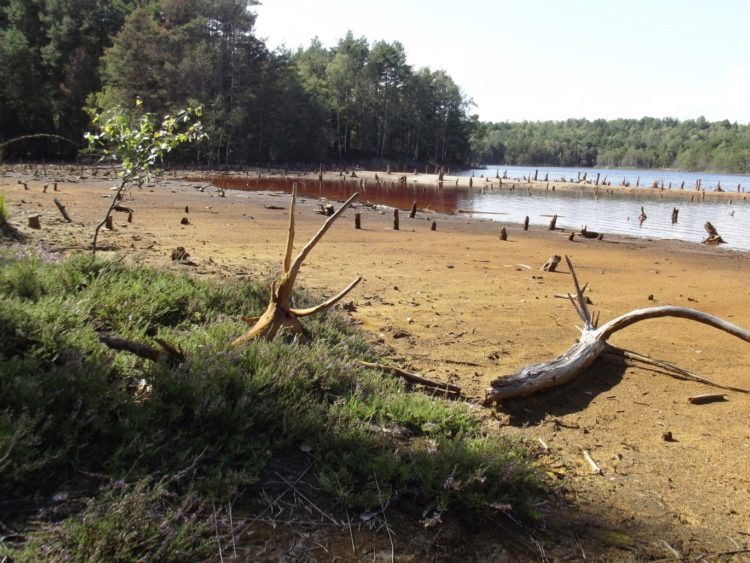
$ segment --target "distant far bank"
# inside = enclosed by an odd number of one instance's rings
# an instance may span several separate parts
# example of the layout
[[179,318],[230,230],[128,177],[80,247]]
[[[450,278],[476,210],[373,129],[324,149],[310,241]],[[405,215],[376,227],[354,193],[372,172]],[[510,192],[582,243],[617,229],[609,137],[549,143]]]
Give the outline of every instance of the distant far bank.
[[644,118],[640,119],[593,120],[573,119],[561,121],[478,123],[472,137],[472,151],[477,162],[487,166],[491,163],[505,163],[500,166],[521,166],[525,163],[544,163],[548,166],[557,167],[665,170],[677,170],[689,172],[708,171],[731,174],[750,174],[750,126],[727,121],[709,122],[703,117],[682,121],[672,118]]

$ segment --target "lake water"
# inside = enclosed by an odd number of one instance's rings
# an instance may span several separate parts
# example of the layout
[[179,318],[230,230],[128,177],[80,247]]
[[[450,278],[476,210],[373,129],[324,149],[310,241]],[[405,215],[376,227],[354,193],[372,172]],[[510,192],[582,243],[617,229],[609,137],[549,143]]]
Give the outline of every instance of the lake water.
[[[749,194],[737,194],[737,198],[701,201],[700,193],[695,192],[695,203],[685,198],[685,193],[694,189],[694,182],[699,176],[706,191],[712,191],[719,181],[725,190],[732,184],[750,188],[750,180],[744,176],[693,174],[678,172],[644,171],[609,170],[607,175],[617,179],[607,193],[602,187],[599,199],[595,198],[590,185],[586,192],[536,189],[530,191],[519,182],[516,190],[510,190],[508,181],[503,181],[503,189],[482,188],[481,181],[474,182],[474,188],[454,187],[439,189],[430,186],[410,184],[393,186],[368,182],[364,188],[359,180],[321,181],[311,180],[299,181],[300,194],[309,197],[320,197],[343,200],[356,191],[361,192],[360,201],[408,209],[415,200],[419,208],[445,213],[469,212],[464,215],[493,220],[508,225],[521,225],[528,215],[531,225],[548,225],[553,214],[558,214],[557,227],[578,231],[584,225],[591,231],[647,238],[676,239],[699,243],[707,236],[703,225],[710,220],[727,243],[723,248],[750,250],[750,201],[741,199]],[[293,180],[277,176],[264,178],[233,176],[218,176],[204,179],[226,189],[290,191]],[[634,193],[618,192],[617,187],[624,177],[633,179],[630,185],[635,185],[639,171],[642,183],[665,180],[665,189]],[[474,175],[494,178],[496,169],[510,177],[529,177],[538,168],[520,167],[499,167],[473,171]],[[539,178],[549,175],[550,181],[563,177],[569,180],[577,178],[578,170],[572,169],[539,167]],[[672,225],[672,212],[675,207],[679,209],[678,222]],[[679,182],[686,181],[685,191],[678,195]],[[647,218],[642,224],[639,220],[642,206]],[[598,172],[604,177],[604,170],[596,169],[593,176]],[[670,180],[673,184],[672,190],[666,189]],[[472,171],[463,171],[463,176],[471,175]]]
[[594,181],[598,173],[602,181],[606,179],[612,186],[620,186],[624,181],[635,187],[638,182],[641,187],[650,187],[656,182],[663,182],[665,189],[671,184],[672,189],[678,189],[683,181],[686,190],[694,189],[699,179],[702,188],[711,191],[719,185],[726,191],[736,192],[738,185],[743,192],[750,192],[750,176],[701,172],[688,172],[668,170],[618,169],[596,168],[592,169],[580,168],[489,165],[485,168],[464,170],[455,173],[462,176],[483,176],[493,178],[498,174],[502,177],[506,171],[508,177],[520,180],[531,177],[538,171],[538,180],[542,181],[547,174],[550,181],[561,181],[562,178],[576,180],[579,174],[587,173],[587,179]]

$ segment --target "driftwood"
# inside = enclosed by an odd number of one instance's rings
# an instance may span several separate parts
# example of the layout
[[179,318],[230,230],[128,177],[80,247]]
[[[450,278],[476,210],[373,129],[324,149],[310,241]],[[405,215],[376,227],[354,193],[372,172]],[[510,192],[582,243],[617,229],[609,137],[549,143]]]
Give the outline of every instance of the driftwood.
[[552,255],[540,268],[540,270],[543,271],[555,272],[556,268],[561,260],[561,257],[558,255]]
[[[598,358],[604,353],[619,350],[606,341],[614,333],[643,320],[666,317],[676,317],[703,323],[733,335],[750,343],[750,332],[713,315],[689,308],[673,306],[662,306],[637,309],[614,319],[597,328],[599,315],[592,316],[589,310],[570,258],[565,257],[572,276],[576,291],[576,297],[568,296],[584,325],[578,342],[563,354],[547,362],[525,367],[514,374],[494,379],[486,393],[485,402],[489,404],[508,399],[528,396],[550,388],[563,385],[577,378]],[[749,391],[741,389],[734,389],[743,392]]]
[[72,222],[72,220],[65,206],[61,201],[59,198],[55,197],[53,200],[55,204],[65,220],[68,222]]
[[715,227],[709,222],[705,222],[704,228],[709,236],[701,242],[705,244],[712,245],[716,245],[721,244],[725,242],[719,234]]
[[184,353],[180,348],[176,347],[160,338],[153,339],[160,345],[161,349],[142,343],[121,338],[114,335],[103,334],[99,336],[99,340],[110,348],[119,351],[126,351],[134,354],[140,357],[159,363],[164,363],[170,365],[179,365],[185,361],[185,357]]
[[270,301],[266,310],[248,332],[232,341],[232,345],[241,345],[261,337],[271,341],[282,328],[288,329],[293,333],[300,333],[302,329],[299,318],[312,315],[331,307],[353,289],[363,279],[359,276],[338,294],[317,306],[306,309],[293,309],[290,304],[296,278],[305,259],[335,221],[359,195],[355,192],[323,225],[313,238],[305,245],[293,261],[292,257],[295,229],[295,211],[297,191],[297,184],[295,183],[292,190],[287,243],[281,276],[270,287]]
[[692,396],[687,399],[692,404],[709,404],[707,403],[726,401],[726,394],[702,394],[700,395]]
[[404,379],[410,383],[421,385],[428,388],[442,390],[454,394],[461,394],[461,387],[450,383],[443,383],[430,380],[416,374],[409,372],[397,367],[363,361],[359,360],[358,363],[363,366],[368,368],[377,369],[390,372]]

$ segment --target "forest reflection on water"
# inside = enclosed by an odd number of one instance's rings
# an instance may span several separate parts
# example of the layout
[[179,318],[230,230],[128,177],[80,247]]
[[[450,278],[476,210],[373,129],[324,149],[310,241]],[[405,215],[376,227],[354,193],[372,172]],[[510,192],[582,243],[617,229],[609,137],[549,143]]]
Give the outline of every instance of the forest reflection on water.
[[[201,179],[221,188],[248,191],[279,191],[289,193],[296,181],[301,196],[343,200],[358,190],[361,202],[407,209],[416,201],[418,209],[442,213],[459,213],[509,224],[522,224],[527,216],[531,225],[547,225],[552,214],[558,214],[557,228],[577,230],[585,225],[591,231],[647,238],[676,239],[699,243],[705,237],[704,224],[709,220],[728,243],[722,247],[750,251],[750,204],[739,193],[737,199],[703,199],[697,194],[693,199],[665,190],[629,192],[612,187],[607,190],[601,189],[597,199],[592,190],[554,191],[541,188],[530,189],[520,184],[514,189],[506,184],[501,188],[479,187],[446,187],[441,189],[429,184],[364,181],[360,179],[343,177],[337,180],[302,179],[282,176],[259,177],[255,176],[221,175]],[[678,222],[673,224],[671,220],[673,208],[679,208]],[[639,218],[642,206],[648,218],[641,224]]]

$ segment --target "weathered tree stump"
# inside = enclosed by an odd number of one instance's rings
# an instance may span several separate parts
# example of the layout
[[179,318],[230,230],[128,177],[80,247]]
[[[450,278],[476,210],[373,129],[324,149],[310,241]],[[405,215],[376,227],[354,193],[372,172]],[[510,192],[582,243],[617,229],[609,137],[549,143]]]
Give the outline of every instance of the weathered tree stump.
[[529,227],[529,218],[530,217],[526,216],[524,222],[523,230],[526,231],[528,231]]
[[183,246],[179,246],[172,251],[171,256],[171,261],[183,261],[188,259],[190,255]]
[[72,222],[72,220],[66,209],[66,208],[62,203],[59,198],[55,197],[53,200],[55,204],[65,220],[68,222]]
[[506,228],[503,226],[500,231],[499,237],[501,241],[507,241],[507,239],[508,237]]
[[396,208],[393,213],[393,229],[397,231],[399,230],[399,210]]
[[354,225],[355,223],[355,229],[359,230],[360,228],[361,230],[361,213],[357,212],[355,215],[355,220]]
[[557,255],[553,255],[540,267],[540,271],[555,272],[557,267],[561,260],[561,256]]
[[132,210],[128,212],[128,216],[127,221],[128,223],[132,223],[133,219],[133,212]]
[[338,294],[317,306],[306,309],[292,309],[291,304],[293,289],[296,278],[305,259],[334,222],[351,204],[359,195],[355,192],[324,224],[313,238],[303,248],[294,260],[292,260],[294,237],[294,221],[297,191],[296,182],[292,189],[288,234],[286,249],[280,277],[270,285],[270,300],[266,311],[258,318],[253,320],[254,324],[247,333],[235,339],[231,344],[241,345],[259,338],[271,340],[283,329],[287,329],[294,333],[302,332],[302,327],[298,319],[330,308],[352,290],[363,278],[358,277]]
[[548,230],[555,230],[556,226],[557,216],[558,218],[557,214],[554,214],[551,219]]
[[704,228],[708,234],[708,237],[702,241],[704,244],[711,245],[717,245],[721,244],[725,242],[719,234],[715,227],[709,222],[705,222]]
[[41,229],[40,215],[32,215],[28,217],[28,225],[30,228],[38,230]]
[[431,224],[431,231],[436,231],[436,221],[433,220]]
[[678,217],[679,209],[675,207],[676,208],[673,208],[671,216],[671,222],[672,224],[676,224],[678,221]]
[[183,217],[180,222],[181,225],[189,225],[190,223],[189,219],[187,217]]
[[105,228],[109,230],[114,230],[113,222],[113,218],[110,214],[106,219],[105,224]]
[[417,203],[418,202],[414,201],[411,208],[409,215],[409,218],[414,218],[416,217],[417,209]]

